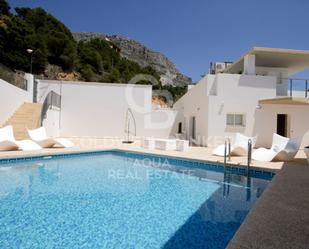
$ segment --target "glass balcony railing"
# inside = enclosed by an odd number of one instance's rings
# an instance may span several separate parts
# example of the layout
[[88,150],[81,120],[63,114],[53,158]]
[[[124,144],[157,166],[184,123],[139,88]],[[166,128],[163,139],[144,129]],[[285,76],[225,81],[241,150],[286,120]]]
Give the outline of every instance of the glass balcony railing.
[[302,97],[306,98],[309,97],[308,86],[309,88],[309,79],[301,79],[293,78],[295,79],[290,78],[289,80],[288,78],[288,96],[295,97]]

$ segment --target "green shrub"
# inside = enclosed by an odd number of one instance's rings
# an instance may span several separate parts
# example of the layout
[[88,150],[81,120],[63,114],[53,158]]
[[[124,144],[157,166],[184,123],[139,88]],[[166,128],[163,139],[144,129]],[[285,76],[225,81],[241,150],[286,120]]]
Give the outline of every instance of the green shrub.
[[[76,43],[69,29],[61,22],[41,8],[15,8],[16,14],[10,13],[10,6],[6,0],[0,0],[0,62],[13,70],[17,69],[26,71],[30,71],[30,54],[26,52],[29,48],[33,49],[32,57],[33,61],[33,72],[38,74],[44,72],[48,65],[55,65],[61,67],[62,71],[70,72],[74,70],[79,72],[85,81],[97,81],[127,83],[138,74],[145,74],[153,76],[158,82],[154,87],[156,89],[165,89],[170,91],[175,98],[178,98],[186,92],[186,87],[178,87],[166,86],[162,87],[159,74],[153,67],[149,66],[143,68],[138,64],[120,56],[119,51],[115,50],[110,41],[99,39],[94,39],[90,41]],[[150,81],[144,80],[136,83],[141,84],[153,84]]]

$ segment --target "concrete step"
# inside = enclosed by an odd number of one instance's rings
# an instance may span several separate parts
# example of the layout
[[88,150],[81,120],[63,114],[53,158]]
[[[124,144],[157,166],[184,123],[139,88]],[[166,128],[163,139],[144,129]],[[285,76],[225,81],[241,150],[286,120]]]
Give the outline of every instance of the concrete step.
[[41,115],[42,105],[37,103],[24,103],[23,105],[19,107],[19,108],[8,120],[3,126],[9,125],[13,126],[15,138],[18,140],[24,139],[28,139],[29,137],[28,136],[27,129],[34,129],[40,127],[41,121]]

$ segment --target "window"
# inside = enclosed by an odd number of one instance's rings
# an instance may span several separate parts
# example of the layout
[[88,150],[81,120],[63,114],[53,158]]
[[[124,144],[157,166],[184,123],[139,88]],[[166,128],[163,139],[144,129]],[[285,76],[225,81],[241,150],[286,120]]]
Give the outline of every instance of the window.
[[226,125],[229,126],[235,127],[238,126],[245,126],[245,115],[243,114],[229,113],[228,115],[227,113],[226,120]]

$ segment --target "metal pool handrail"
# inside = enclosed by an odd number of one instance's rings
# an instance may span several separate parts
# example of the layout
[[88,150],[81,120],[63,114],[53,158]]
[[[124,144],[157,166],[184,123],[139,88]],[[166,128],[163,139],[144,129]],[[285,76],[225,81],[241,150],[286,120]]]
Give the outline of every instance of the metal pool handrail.
[[228,137],[225,141],[224,148],[224,166],[226,166],[227,156],[227,151],[228,153],[228,161],[231,161],[231,143],[229,138]]
[[247,169],[249,170],[250,165],[252,160],[252,141],[250,138],[248,141],[248,148],[247,163]]

